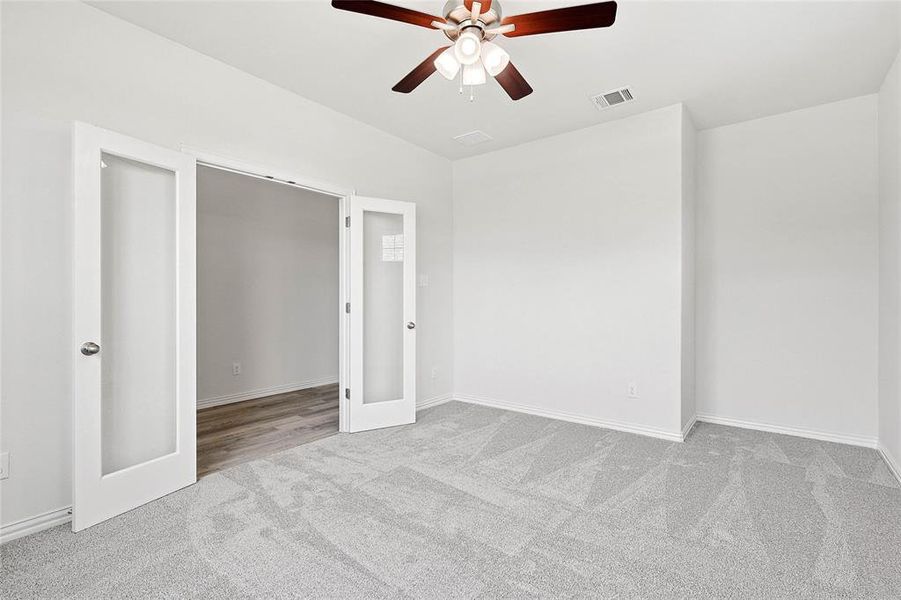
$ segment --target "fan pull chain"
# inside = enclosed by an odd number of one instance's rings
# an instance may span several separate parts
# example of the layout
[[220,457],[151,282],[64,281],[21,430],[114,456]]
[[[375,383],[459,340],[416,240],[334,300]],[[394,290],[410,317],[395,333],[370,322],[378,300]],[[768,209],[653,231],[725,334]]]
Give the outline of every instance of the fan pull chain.
[[462,95],[464,91],[463,80],[463,70],[461,67],[460,72],[460,81],[459,94]]
[[474,86],[470,86],[470,93],[469,102],[473,102],[474,100]]

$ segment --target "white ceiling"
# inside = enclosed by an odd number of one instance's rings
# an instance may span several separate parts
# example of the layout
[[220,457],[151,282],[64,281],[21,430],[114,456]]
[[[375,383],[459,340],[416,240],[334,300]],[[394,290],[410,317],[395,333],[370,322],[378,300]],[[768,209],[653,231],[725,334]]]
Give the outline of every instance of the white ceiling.
[[[494,82],[477,88],[474,104],[457,94],[457,86],[435,74],[410,95],[393,93],[391,87],[436,48],[447,43],[441,32],[332,9],[326,0],[294,2],[245,1],[241,2],[93,2],[93,6],[451,159],[468,156],[684,101],[700,129],[713,127],[874,92],[878,88],[898,49],[899,2],[620,2],[616,24],[611,28],[499,40],[536,91],[519,102],[512,102]],[[636,101],[599,112],[588,99],[590,95],[631,85]],[[507,15],[586,2],[505,1],[503,7]],[[495,140],[472,148],[460,145],[450,138],[475,129],[486,131]],[[438,15],[444,0],[396,3]]]

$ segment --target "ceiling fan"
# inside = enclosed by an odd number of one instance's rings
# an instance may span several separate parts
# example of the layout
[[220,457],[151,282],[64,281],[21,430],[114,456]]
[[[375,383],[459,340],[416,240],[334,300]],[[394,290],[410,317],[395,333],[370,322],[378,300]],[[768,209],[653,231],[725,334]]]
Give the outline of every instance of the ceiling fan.
[[499,35],[514,37],[575,30],[609,27],[615,22],[617,3],[612,1],[555,9],[503,17],[499,0],[447,0],[441,18],[407,8],[370,0],[331,0],[334,8],[407,23],[423,27],[442,31],[454,45],[439,48],[428,57],[392,88],[395,92],[410,93],[436,71],[450,81],[460,75],[460,92],[466,86],[474,86],[486,83],[487,75],[493,76],[514,101],[531,94],[533,89],[510,61],[509,54],[492,41]]

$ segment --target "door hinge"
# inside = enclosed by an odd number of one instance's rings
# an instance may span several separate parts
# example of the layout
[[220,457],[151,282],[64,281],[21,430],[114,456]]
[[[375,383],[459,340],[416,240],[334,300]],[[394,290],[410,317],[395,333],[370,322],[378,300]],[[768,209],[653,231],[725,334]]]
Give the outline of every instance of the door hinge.
[[346,313],[348,313],[348,315],[351,311],[351,306],[350,302],[347,302],[346,305]]
[[348,229],[351,225],[351,218],[350,216],[346,216],[345,221],[345,225]]
[[347,388],[345,390],[345,398],[349,400],[351,396],[350,395],[350,390],[351,389]]

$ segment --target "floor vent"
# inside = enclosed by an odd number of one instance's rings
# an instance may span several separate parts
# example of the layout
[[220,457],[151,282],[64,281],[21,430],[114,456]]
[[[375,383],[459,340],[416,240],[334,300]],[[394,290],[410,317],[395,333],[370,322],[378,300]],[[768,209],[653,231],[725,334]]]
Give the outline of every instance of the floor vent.
[[490,141],[493,138],[484,132],[479,130],[473,131],[456,136],[452,139],[465,146],[472,146]]
[[614,90],[600,94],[591,97],[592,103],[600,110],[606,109],[617,105],[632,101],[634,99],[630,88],[626,87],[625,88]]

